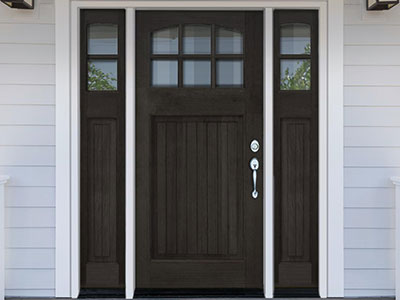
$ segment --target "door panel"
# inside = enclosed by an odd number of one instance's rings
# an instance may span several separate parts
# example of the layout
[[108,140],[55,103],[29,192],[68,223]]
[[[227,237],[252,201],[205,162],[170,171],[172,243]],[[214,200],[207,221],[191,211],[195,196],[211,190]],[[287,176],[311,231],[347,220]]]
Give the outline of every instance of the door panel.
[[81,227],[81,288],[122,288],[125,284],[125,261],[124,257],[125,233],[125,86],[125,55],[124,30],[125,18],[124,11],[116,10],[82,10],[81,15],[81,107],[81,209],[80,223]]
[[242,185],[238,172],[239,167],[238,162],[242,160],[238,140],[242,135],[242,125],[241,118],[227,117],[178,117],[155,117],[153,122],[155,144],[153,157],[155,162],[153,174],[155,175],[154,201],[152,216],[152,223],[156,231],[155,250],[154,257],[161,258],[184,258],[188,257],[192,259],[219,258],[235,258],[242,256],[241,245],[242,221],[238,218],[242,213],[241,201],[239,197]]
[[136,285],[138,289],[177,289],[262,288],[262,223],[262,166],[259,171],[257,187],[260,195],[256,200],[252,198],[252,172],[249,167],[250,158],[257,157],[262,165],[262,149],[257,153],[252,153],[249,147],[251,140],[256,139],[262,144],[263,107],[262,12],[137,12],[137,55],[136,92],[137,100],[136,163],[137,167],[136,238],[137,252]]
[[309,295],[318,294],[318,115],[318,11],[286,11],[275,11],[274,20],[275,42],[274,111],[275,209],[275,281],[276,295],[280,294],[282,288],[302,288],[302,290],[296,290],[292,293],[306,293],[305,289],[309,289]]

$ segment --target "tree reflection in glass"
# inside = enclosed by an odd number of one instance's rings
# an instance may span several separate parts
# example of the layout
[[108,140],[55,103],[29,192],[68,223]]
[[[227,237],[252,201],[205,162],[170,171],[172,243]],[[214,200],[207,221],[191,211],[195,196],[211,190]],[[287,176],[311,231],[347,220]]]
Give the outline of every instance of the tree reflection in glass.
[[95,63],[92,61],[88,61],[88,91],[113,91],[117,90],[116,66],[116,62],[110,61],[99,61]]
[[[280,90],[311,90],[311,59],[283,59],[281,62],[281,77]],[[305,53],[310,53],[310,43],[305,48]]]

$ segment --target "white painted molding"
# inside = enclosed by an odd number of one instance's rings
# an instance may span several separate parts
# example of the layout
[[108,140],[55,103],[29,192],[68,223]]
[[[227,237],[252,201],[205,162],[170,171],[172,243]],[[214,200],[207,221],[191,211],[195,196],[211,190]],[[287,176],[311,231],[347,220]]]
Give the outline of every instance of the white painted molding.
[[125,261],[125,298],[130,299],[134,298],[135,280],[135,195],[135,169],[136,171],[135,162],[135,110],[136,106],[135,97],[135,8],[126,8],[126,53],[132,53],[126,56],[126,131],[126,193],[125,205],[126,219],[126,226],[125,230],[126,234],[125,241],[126,246]]
[[[127,9],[127,25],[134,23],[133,10],[182,10],[265,10],[266,26],[271,24],[273,9],[318,9],[320,13],[320,101],[320,141],[320,192],[320,297],[344,297],[343,208],[343,0],[290,0],[286,1],[264,0],[232,1],[228,0],[210,1],[155,1],[87,0],[83,1],[57,0],[56,5],[56,101],[57,131],[56,186],[57,195],[56,220],[56,297],[76,297],[79,292],[79,67],[79,9],[88,8],[116,8]],[[270,88],[265,88],[266,119],[264,137],[264,141],[271,141],[265,145],[265,161],[270,162],[265,173],[267,191],[265,196],[264,243],[265,254],[264,269],[265,296],[272,297],[273,291],[273,219],[269,214],[273,209],[272,138],[271,132],[272,124],[272,92]],[[134,163],[134,143],[129,145],[126,152],[127,158],[127,184],[126,213],[127,225],[126,263],[130,264],[126,269],[126,279],[131,282],[126,285],[127,298],[132,298],[135,288],[134,267],[135,254],[134,227],[134,167],[128,170]],[[134,83],[134,51],[127,51],[127,79]],[[127,100],[131,101],[127,107],[127,114],[134,114],[134,85],[127,85]],[[266,87],[271,87],[271,60],[266,59],[265,71]],[[127,123],[127,141],[134,141],[134,119]],[[130,27],[131,33],[127,33],[127,47],[134,48],[134,31]],[[269,58],[272,52],[269,44],[266,44],[266,54]],[[270,32],[272,28],[265,28]]]
[[400,204],[399,206],[400,198],[400,177],[391,177],[391,180],[395,186],[395,216],[396,222],[395,220],[396,225],[395,240],[396,249],[395,260],[395,293],[396,299],[400,299]]
[[263,170],[264,174],[264,232],[264,292],[265,298],[273,298],[274,288],[274,259],[274,249],[273,245],[274,239],[274,193],[273,170],[274,166],[273,151],[273,88],[273,60],[273,8],[266,8],[264,12],[264,93],[264,140],[263,150],[264,158]]
[[69,45],[70,41],[70,0],[55,0],[56,35],[56,130],[56,244],[55,275],[55,293],[56,297],[71,297],[71,289],[70,285],[71,279],[70,261],[71,257],[70,252],[71,243],[70,236],[71,216],[70,212],[71,164],[70,156],[71,152],[70,143],[70,49]]
[[327,297],[344,297],[344,130],[344,113],[343,113],[344,101],[344,0],[329,0],[328,3],[328,110],[328,123],[327,134],[328,138],[327,159],[327,165],[328,175],[327,182],[328,204],[326,208],[327,212],[328,225],[327,232],[327,271]]
[[1,175],[0,176],[0,218],[1,222],[0,229],[0,300],[4,300],[5,292],[5,185],[8,181],[10,178],[9,176]]

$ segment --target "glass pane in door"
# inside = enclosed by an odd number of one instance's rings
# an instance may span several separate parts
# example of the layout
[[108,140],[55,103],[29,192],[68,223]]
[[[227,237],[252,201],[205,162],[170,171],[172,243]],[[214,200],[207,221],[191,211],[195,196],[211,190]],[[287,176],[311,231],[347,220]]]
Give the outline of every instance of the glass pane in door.
[[242,54],[243,52],[243,38],[242,33],[231,30],[223,28],[217,28],[216,35],[216,50],[217,54]]
[[88,61],[88,83],[87,83],[89,91],[117,91],[117,70],[118,68],[116,59],[112,60],[94,59]]
[[208,60],[185,60],[183,63],[183,82],[184,86],[203,86],[203,87],[211,85],[211,62]]
[[216,66],[217,76],[217,86],[222,87],[239,87],[243,86],[243,60],[217,60]]
[[165,87],[174,87],[178,86],[178,60],[152,60],[152,86]]
[[211,54],[211,25],[185,25],[183,33],[183,54]]
[[114,55],[118,54],[118,25],[114,24],[90,24],[88,27],[88,55]]
[[286,24],[281,25],[281,42],[280,40],[281,48],[281,54],[311,54],[311,29],[310,25],[306,24],[296,23]]
[[311,90],[311,63],[310,59],[281,59],[281,82],[280,86],[281,90]]
[[178,54],[178,27],[173,27],[171,28],[163,29],[156,31],[152,33],[152,53],[155,54]]

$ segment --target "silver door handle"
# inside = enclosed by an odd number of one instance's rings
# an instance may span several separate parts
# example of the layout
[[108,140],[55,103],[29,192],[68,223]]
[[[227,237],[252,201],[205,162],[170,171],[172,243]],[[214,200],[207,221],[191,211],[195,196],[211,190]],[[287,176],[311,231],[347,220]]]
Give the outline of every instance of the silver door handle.
[[250,162],[250,167],[253,172],[253,189],[252,196],[255,200],[258,196],[257,187],[256,188],[257,182],[257,171],[259,168],[259,160],[258,162],[257,158],[253,158]]

